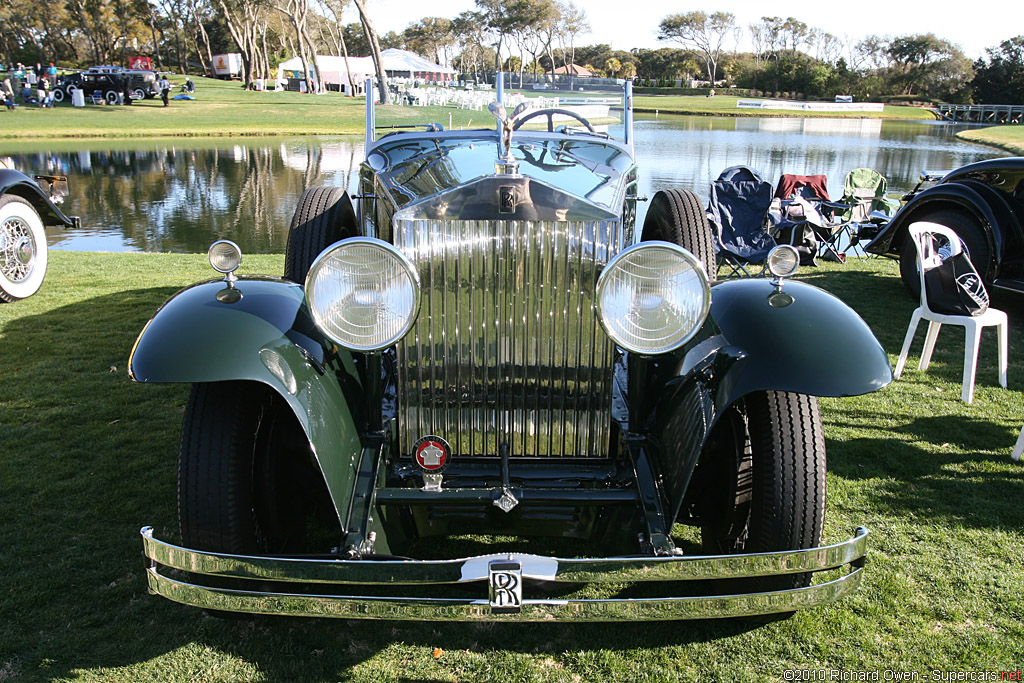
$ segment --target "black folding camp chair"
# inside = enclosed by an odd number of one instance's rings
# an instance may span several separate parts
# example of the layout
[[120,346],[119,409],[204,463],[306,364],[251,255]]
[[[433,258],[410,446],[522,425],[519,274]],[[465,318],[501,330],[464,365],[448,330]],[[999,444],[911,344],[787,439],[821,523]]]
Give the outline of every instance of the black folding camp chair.
[[[719,270],[724,266],[730,269],[725,278],[759,275],[765,271],[768,253],[776,246],[776,241],[767,231],[767,214],[772,198],[772,187],[758,173],[744,166],[734,166],[723,170],[718,179],[712,183],[707,215],[716,235],[715,246]],[[747,269],[752,266],[761,266],[755,273]]]

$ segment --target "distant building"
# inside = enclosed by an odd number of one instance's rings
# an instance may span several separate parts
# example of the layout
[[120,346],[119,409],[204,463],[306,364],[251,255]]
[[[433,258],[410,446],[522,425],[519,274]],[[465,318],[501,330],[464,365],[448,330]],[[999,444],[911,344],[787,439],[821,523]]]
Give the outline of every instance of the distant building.
[[591,77],[595,75],[587,68],[573,63],[567,66],[561,66],[554,69],[551,73],[555,75],[571,75],[583,77]]

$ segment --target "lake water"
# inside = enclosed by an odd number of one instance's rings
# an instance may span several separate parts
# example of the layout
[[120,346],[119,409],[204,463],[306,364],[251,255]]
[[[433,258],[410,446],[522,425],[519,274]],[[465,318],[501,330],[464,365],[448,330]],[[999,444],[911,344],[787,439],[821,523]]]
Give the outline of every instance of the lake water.
[[[0,157],[9,157],[16,168],[27,173],[62,173],[69,176],[70,192],[64,212],[83,217],[81,230],[49,229],[50,247],[71,250],[204,252],[215,238],[234,239],[247,254],[283,252],[288,226],[301,192],[308,186],[328,184],[354,188],[363,151],[361,137],[281,138],[13,143],[0,144]],[[743,164],[755,169],[774,185],[781,174],[826,174],[833,199],[840,197],[845,173],[857,167],[876,168],[888,178],[890,192],[904,192],[915,186],[920,170],[951,169],[969,162],[1006,155],[1000,151],[956,140],[955,132],[963,128],[942,123],[898,122],[871,120],[672,117],[636,121],[636,153],[641,172],[641,195],[650,196],[659,189],[675,187],[693,190],[706,200],[711,182],[728,166]],[[638,225],[642,223],[647,204],[640,203]]]

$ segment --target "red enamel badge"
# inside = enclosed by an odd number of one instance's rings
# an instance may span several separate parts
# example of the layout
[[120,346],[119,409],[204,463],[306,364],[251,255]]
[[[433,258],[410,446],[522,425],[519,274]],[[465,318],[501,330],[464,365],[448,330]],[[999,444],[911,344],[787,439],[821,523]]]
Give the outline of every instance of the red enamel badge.
[[450,463],[452,457],[450,445],[443,438],[433,435],[420,438],[414,445],[413,454],[416,465],[422,471],[433,474],[443,472]]

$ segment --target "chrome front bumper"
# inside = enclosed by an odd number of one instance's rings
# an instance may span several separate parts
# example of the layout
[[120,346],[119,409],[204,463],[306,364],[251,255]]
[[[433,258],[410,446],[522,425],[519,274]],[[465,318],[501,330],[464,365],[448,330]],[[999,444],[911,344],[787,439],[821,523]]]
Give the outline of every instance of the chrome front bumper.
[[[722,556],[654,557],[590,559],[566,559],[516,553],[491,555],[452,560],[365,560],[301,559],[243,556],[189,550],[154,539],[151,526],[142,528],[149,591],[186,605],[216,610],[261,614],[285,614],[294,616],[409,620],[494,621],[616,621],[700,619],[779,613],[830,603],[856,590],[860,584],[867,543],[868,529],[858,528],[853,538],[838,544],[798,551]],[[523,593],[524,580],[583,584],[634,584],[642,582],[697,581],[774,576],[842,569],[840,578],[803,588],[770,592],[676,597],[593,599],[531,599]],[[416,586],[466,583],[479,582],[480,598],[415,597]],[[329,588],[341,584],[356,586],[399,585],[411,595],[389,597],[342,594]],[[162,567],[188,572],[194,582],[208,576],[246,588],[222,588],[174,579],[161,572]],[[299,590],[292,592],[280,588],[294,583]],[[266,590],[266,581],[275,583],[274,590]]]

